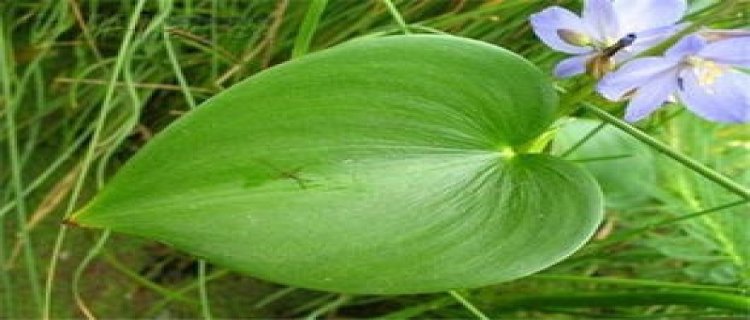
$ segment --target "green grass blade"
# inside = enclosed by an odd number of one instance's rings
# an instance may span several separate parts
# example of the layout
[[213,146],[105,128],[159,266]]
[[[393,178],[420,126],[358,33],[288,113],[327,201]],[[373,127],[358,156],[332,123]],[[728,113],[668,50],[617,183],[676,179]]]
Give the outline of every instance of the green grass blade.
[[[115,66],[112,72],[105,97],[97,120],[92,138],[83,160],[83,165],[81,171],[73,189],[66,211],[65,217],[68,217],[73,211],[75,207],[89,168],[93,160],[97,145],[104,125],[105,119],[108,113],[114,92],[115,84],[118,78],[132,39],[135,31],[135,27],[139,19],[142,10],[145,4],[146,0],[139,0],[131,16],[126,33],[121,44]],[[47,272],[47,276],[42,317],[49,320],[51,316],[52,293],[56,271],[57,263],[62,247],[67,229],[67,226],[62,226],[59,230],[57,237],[55,241]]]
[[489,320],[490,318],[488,317],[475,306],[454,290],[448,291],[448,293],[462,305],[470,312],[478,318],[476,319],[485,320]]
[[292,52],[292,59],[297,58],[307,53],[321,17],[326,7],[328,0],[312,0],[310,2],[308,10],[300,27],[296,38],[295,39],[294,46]]

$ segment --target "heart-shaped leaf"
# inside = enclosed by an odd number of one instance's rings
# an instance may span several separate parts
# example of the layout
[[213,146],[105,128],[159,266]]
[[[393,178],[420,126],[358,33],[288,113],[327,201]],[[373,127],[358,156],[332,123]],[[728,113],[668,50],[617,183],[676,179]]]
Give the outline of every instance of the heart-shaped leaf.
[[107,228],[168,243],[220,265],[266,279],[303,287],[354,293],[413,293],[481,286],[525,276],[556,263],[585,243],[599,223],[602,207],[600,191],[592,177],[573,165],[547,155],[512,153],[541,134],[553,119],[557,101],[553,90],[536,67],[508,51],[477,41],[447,36],[399,36],[355,41],[266,70],[218,95],[159,134],[114,177],[109,185],[73,219],[80,225]]

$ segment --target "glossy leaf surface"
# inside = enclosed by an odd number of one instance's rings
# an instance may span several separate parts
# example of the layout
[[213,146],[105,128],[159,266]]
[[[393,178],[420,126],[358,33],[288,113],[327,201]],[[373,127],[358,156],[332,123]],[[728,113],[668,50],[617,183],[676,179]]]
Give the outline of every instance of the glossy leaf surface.
[[277,66],[232,87],[173,124],[143,148],[73,220],[83,226],[107,228],[164,242],[223,266],[258,277],[296,286],[352,293],[413,293],[481,286],[521,277],[554,264],[573,252],[587,240],[600,222],[602,207],[600,191],[592,177],[574,165],[551,156],[536,154],[512,154],[509,150],[532,141],[552,122],[558,99],[538,69],[516,55],[489,44],[448,36],[398,36],[354,41]]

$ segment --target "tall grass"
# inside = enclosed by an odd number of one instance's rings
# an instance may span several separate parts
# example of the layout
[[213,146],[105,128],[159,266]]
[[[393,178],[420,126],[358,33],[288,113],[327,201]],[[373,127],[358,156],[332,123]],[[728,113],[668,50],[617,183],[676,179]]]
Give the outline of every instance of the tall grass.
[[[543,273],[512,282],[463,292],[407,296],[351,296],[289,288],[215,268],[165,247],[139,239],[65,227],[59,221],[83,204],[124,162],[161,129],[226,87],[273,65],[356,38],[402,33],[445,33],[487,41],[519,53],[548,72],[560,56],[544,47],[532,34],[526,17],[549,5],[550,1],[453,0],[319,1],[272,0],[44,1],[0,1],[0,78],[2,82],[0,152],[0,318],[158,317],[436,317],[459,318],[479,317],[542,318],[688,318],[747,315],[746,291],[750,277],[750,233],[747,223],[748,203],[700,174],[662,156],[657,156],[658,183],[643,190],[649,200],[609,211],[606,223],[592,242],[573,257]],[[665,146],[740,184],[750,184],[749,135],[747,128],[706,123],[686,113],[673,112],[656,118],[642,128]],[[749,26],[750,2],[736,1],[694,1],[691,19],[725,29]],[[587,80],[558,81],[570,107],[585,99],[613,111],[622,106],[604,104],[586,89]],[[580,8],[580,1],[561,0],[554,3],[573,8]],[[595,118],[584,110],[578,116]]]

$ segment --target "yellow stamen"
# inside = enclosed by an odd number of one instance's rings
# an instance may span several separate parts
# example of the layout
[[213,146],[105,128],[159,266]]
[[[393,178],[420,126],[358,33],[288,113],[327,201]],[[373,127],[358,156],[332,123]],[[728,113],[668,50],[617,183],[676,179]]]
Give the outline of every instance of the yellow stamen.
[[557,32],[561,39],[568,43],[572,45],[579,46],[587,46],[591,44],[591,38],[584,34],[576,32],[572,30],[568,29],[559,29]]
[[705,87],[712,86],[717,80],[720,77],[726,72],[728,71],[728,67],[717,63],[713,61],[694,56],[688,58],[686,62],[691,65],[700,85]]
[[618,39],[610,37],[606,37],[604,44],[604,47],[609,47],[615,45],[618,41]]

